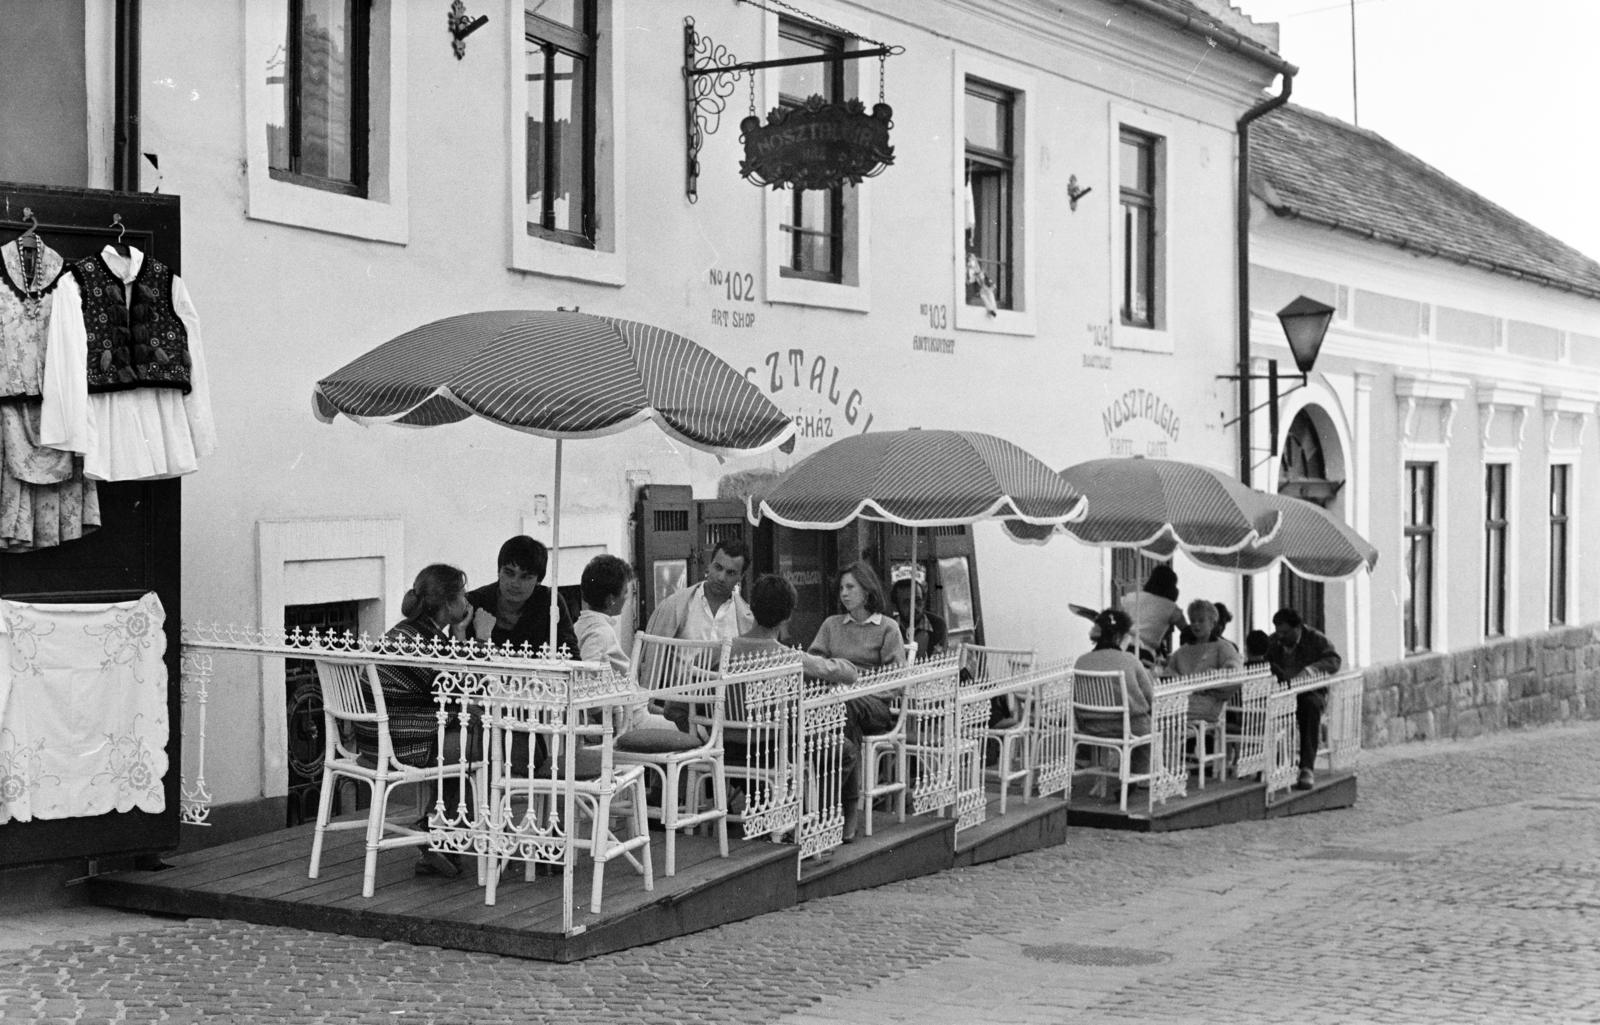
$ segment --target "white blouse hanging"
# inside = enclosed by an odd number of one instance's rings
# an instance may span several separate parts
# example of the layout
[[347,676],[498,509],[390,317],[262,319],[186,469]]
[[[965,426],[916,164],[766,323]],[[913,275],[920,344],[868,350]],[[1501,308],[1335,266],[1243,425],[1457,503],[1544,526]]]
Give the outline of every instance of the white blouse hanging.
[[[149,387],[90,394],[88,390],[87,357],[88,338],[83,318],[81,291],[75,278],[68,274],[55,290],[46,359],[40,443],[84,454],[86,478],[108,481],[168,478],[195,472],[199,459],[215,451],[216,439],[198,315],[181,277],[172,276],[173,308],[185,328],[190,359],[190,391],[186,394],[177,388]],[[108,269],[126,285],[134,281],[145,259],[143,252],[131,246],[126,257],[108,245],[100,254]]]
[[91,816],[134,809],[157,814],[165,810],[164,779],[168,770],[168,680],[165,661],[164,609],[152,592],[135,601],[104,604],[37,604],[0,599],[0,822]]

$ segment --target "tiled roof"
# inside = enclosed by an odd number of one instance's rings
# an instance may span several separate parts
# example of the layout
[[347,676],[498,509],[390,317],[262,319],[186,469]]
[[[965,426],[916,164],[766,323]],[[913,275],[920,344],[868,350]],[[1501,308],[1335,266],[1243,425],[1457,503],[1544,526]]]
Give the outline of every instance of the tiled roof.
[[1600,263],[1536,228],[1376,134],[1290,103],[1253,122],[1250,132],[1250,192],[1280,216],[1300,219],[1418,254],[1446,259],[1538,284],[1600,299]]

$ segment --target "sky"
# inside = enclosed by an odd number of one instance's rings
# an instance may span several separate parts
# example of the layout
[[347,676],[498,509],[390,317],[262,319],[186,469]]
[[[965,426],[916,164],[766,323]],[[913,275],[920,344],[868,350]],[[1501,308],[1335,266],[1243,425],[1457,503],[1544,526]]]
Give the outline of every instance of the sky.
[[1492,201],[1600,262],[1600,85],[1600,0],[1354,0],[1356,92],[1352,95],[1352,0],[1231,0],[1256,21],[1280,24],[1279,54],[1298,67],[1291,101],[1370,129]]

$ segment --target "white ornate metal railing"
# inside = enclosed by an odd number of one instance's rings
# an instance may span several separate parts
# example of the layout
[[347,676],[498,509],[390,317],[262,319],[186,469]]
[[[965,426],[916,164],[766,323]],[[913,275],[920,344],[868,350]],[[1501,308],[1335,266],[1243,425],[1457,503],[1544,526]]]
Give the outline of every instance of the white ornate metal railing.
[[[1244,680],[1257,675],[1269,675],[1264,669],[1254,674],[1229,669],[1157,680],[1151,718],[1152,736],[1150,806],[1167,802],[1169,798],[1187,796],[1190,776],[1190,748],[1193,743],[1198,758],[1200,741],[1196,727],[1203,722],[1210,730],[1222,725],[1208,740],[1217,745],[1220,756],[1226,727],[1226,718],[1220,719],[1222,700],[1236,706],[1240,703]],[[1203,705],[1217,703],[1214,711],[1208,707],[1200,711],[1211,714],[1192,715],[1198,698]]]
[[[987,816],[987,765],[991,743],[994,747],[997,784],[1003,792],[1015,781],[1022,784],[1021,799],[1027,803],[1033,783],[1034,684],[1028,678],[1035,662],[1034,650],[963,644],[957,655],[961,674],[957,704],[957,734],[960,740],[961,786],[957,804],[957,833],[983,822]],[[995,715],[1003,709],[1004,713],[996,723]]]
[[[720,682],[724,693],[723,735],[726,779],[730,794],[740,795],[729,817],[741,822],[745,839],[766,836],[776,841],[798,826],[805,780],[800,713],[804,684],[798,650],[740,656],[730,659]],[[694,773],[689,789],[697,794],[710,780],[703,773]],[[670,694],[670,689],[657,689],[653,695]]]
[[1245,669],[1240,680],[1241,694],[1235,709],[1230,711],[1226,720],[1225,742],[1230,750],[1234,776],[1238,778],[1261,774],[1267,771],[1269,760],[1267,746],[1268,697],[1276,688],[1276,682],[1268,667],[1261,665]]
[[1034,697],[1032,747],[1035,793],[1040,797],[1059,793],[1070,798],[1073,768],[1072,736],[1075,727],[1073,704],[1073,659],[1068,658],[1038,667],[1031,673],[1015,682],[1016,686],[1031,686]]
[[[1334,674],[1306,673],[1287,686],[1277,686],[1267,695],[1265,719],[1267,764],[1263,776],[1266,803],[1271,805],[1280,793],[1293,785],[1297,779],[1299,742],[1296,709],[1299,695],[1327,689],[1327,699],[1321,722],[1327,733],[1327,750],[1331,769],[1338,771],[1353,766],[1360,742],[1360,709],[1362,673],[1353,669]],[[1319,742],[1319,757],[1323,749]]]
[[[845,736],[849,701],[875,695],[888,702],[897,715],[894,729],[887,735],[904,748],[909,779],[899,781],[909,790],[909,811],[913,814],[941,812],[957,803],[960,745],[957,740],[954,710],[958,676],[955,656],[945,655],[907,666],[865,674],[854,684],[842,687],[809,682],[801,707],[804,763],[812,773],[797,834],[802,859],[814,858],[843,844],[845,794],[843,790]],[[863,741],[859,769],[865,777],[873,772]]]
[[[180,691],[182,742],[184,750],[179,790],[180,798],[179,821],[184,824],[209,827],[212,796],[205,782],[206,716],[213,660],[210,653],[185,647],[180,654]],[[191,766],[194,774],[192,783],[190,777]]]

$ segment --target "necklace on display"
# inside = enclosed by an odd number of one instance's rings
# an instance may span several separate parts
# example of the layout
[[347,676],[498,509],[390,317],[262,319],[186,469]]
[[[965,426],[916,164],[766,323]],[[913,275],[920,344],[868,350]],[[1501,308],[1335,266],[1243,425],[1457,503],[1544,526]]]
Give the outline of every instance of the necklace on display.
[[24,314],[30,319],[38,319],[42,313],[43,279],[45,275],[45,262],[43,249],[35,244],[31,270],[27,267],[28,261],[24,260],[21,244],[15,249],[16,255],[19,287],[22,294],[22,303]]

